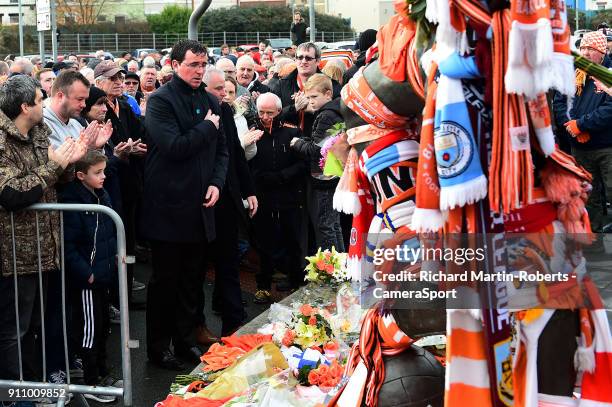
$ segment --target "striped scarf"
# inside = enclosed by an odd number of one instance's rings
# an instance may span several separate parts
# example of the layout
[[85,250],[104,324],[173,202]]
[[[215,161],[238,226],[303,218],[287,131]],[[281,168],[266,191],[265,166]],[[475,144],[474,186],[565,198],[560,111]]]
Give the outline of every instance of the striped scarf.
[[418,233],[429,232],[434,232],[440,229],[444,224],[444,217],[440,209],[440,191],[434,145],[434,121],[437,87],[435,76],[437,69],[437,64],[434,62],[429,70],[428,79],[428,89],[426,101],[423,113],[423,118],[421,130],[420,146],[417,175],[416,188],[416,206],[412,220],[411,228]]
[[531,193],[533,189],[533,169],[529,139],[529,130],[524,100],[521,96],[509,95],[504,86],[503,77],[507,63],[508,29],[510,25],[510,16],[508,10],[494,13],[492,25],[493,31],[492,49],[493,53],[493,136],[491,158],[489,169],[489,206],[496,212],[506,213],[520,206],[529,204],[532,200]]
[[353,345],[346,364],[344,374],[350,378],[346,384],[326,406],[331,407],[358,407],[364,404],[369,407],[376,407],[378,403],[378,394],[383,384],[385,377],[385,369],[382,356],[398,355],[408,349],[414,341],[401,330],[391,314],[384,315],[378,308],[371,308],[364,317],[358,341]]
[[508,40],[508,63],[505,78],[506,92],[511,93],[521,94],[533,99],[538,93],[547,92],[550,81],[546,79],[550,72],[553,54],[553,41],[550,18],[550,0],[544,0],[535,1],[530,0],[513,0],[511,4],[511,27]]
[[445,407],[469,406],[487,407],[492,405],[487,362],[487,349],[479,310],[449,310],[447,312],[447,340],[445,394]]
[[[461,80],[456,78],[457,72],[453,72],[453,78],[442,71],[442,64],[457,54],[453,53],[439,63],[441,75],[438,84],[437,92],[436,111],[434,121],[434,145],[440,185],[440,209],[443,211],[473,203],[485,197],[487,192],[487,180],[483,173],[480,162],[476,153],[477,148],[462,85]],[[457,68],[453,63],[448,66]]]

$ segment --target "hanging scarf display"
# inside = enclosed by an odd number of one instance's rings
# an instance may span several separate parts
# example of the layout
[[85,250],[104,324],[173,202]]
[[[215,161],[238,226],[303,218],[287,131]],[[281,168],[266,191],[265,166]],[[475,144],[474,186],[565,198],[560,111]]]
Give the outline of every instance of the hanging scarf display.
[[378,403],[378,394],[385,378],[385,369],[382,356],[398,355],[408,349],[414,341],[400,329],[392,315],[383,315],[379,309],[373,308],[365,314],[359,337],[359,341],[355,343],[349,355],[345,369],[345,375],[350,377],[349,381],[327,405],[329,407],[358,407],[364,404],[371,407],[376,407]]
[[355,112],[366,122],[383,129],[399,129],[407,126],[407,118],[399,115],[391,111],[375,94],[360,70],[349,82],[347,86],[344,86],[341,92],[341,97],[346,106]]
[[435,118],[434,143],[439,181],[440,185],[440,207],[442,211],[472,203],[484,198],[487,192],[487,180],[482,170],[476,151],[476,146],[464,96],[461,80],[451,78],[441,73],[438,85]]
[[434,232],[440,229],[444,224],[444,217],[440,209],[439,196],[440,198],[440,189],[438,177],[435,151],[434,146],[434,121],[437,87],[437,83],[435,80],[435,74],[437,70],[437,64],[433,63],[429,70],[428,81],[428,88],[427,97],[423,114],[423,120],[422,124],[416,186],[416,206],[412,220],[411,228],[418,233],[429,232]]
[[[406,80],[408,58],[408,45],[415,35],[416,28],[413,21],[401,12],[393,16],[387,24],[380,28],[377,34],[377,45],[381,72],[386,76],[395,81],[402,82]],[[400,5],[405,7],[405,1],[396,1],[396,9]]]
[[505,76],[505,85],[507,93],[514,93],[532,98],[538,94],[547,91],[547,84],[551,82],[545,78],[550,74],[550,66],[552,62],[553,50],[553,41],[550,17],[550,4],[549,0],[534,1],[530,0],[513,0],[511,4],[511,25],[508,42],[508,64]]
[[591,363],[584,365],[581,387],[581,398],[578,405],[582,407],[597,406],[612,406],[612,393],[609,388],[612,381],[612,336],[606,313],[606,307],[602,301],[597,288],[588,276],[583,281],[591,308],[587,311],[581,311],[581,321],[582,341],[581,346],[587,349],[586,352],[591,352]]
[[506,213],[520,206],[529,204],[532,198],[531,194],[533,190],[533,168],[529,138],[529,131],[524,100],[521,96],[509,95],[504,86],[503,77],[507,63],[508,49],[508,31],[510,24],[510,16],[507,10],[496,13],[492,23],[493,33],[492,49],[493,53],[493,134],[488,192],[489,196],[489,204],[493,211]]
[[539,93],[537,97],[529,101],[528,104],[530,117],[541,149],[545,156],[548,156],[552,154],[555,148],[555,141],[554,134],[552,130],[550,112],[546,96],[544,93]]
[[439,50],[443,52],[451,52],[455,51],[463,55],[468,52],[468,43],[467,39],[465,17],[457,6],[450,0],[427,0],[426,16],[429,21],[437,25],[436,34],[436,42]]
[[479,312],[475,310],[447,310],[447,341],[445,395],[445,407],[465,406],[469,405],[480,406],[492,406],[489,385],[489,377],[487,365],[487,357],[485,340]]
[[567,19],[567,8],[565,0],[550,0],[550,18],[553,41],[553,57],[549,72],[544,78],[550,81],[544,85],[548,88],[552,88],[556,89],[563,94],[572,97],[574,94],[574,64],[570,46],[570,28]]

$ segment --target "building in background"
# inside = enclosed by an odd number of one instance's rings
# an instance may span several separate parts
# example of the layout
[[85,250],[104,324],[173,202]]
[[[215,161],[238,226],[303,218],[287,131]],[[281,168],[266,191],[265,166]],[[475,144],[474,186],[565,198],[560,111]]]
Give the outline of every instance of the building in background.
[[285,7],[285,0],[237,0],[238,6],[242,8],[255,7],[265,6],[268,7]]
[[[17,25],[19,22],[19,13],[18,0],[0,0],[0,25]],[[23,20],[25,25],[36,25],[36,21],[35,0],[22,0],[22,8]]]
[[[157,14],[161,13],[164,8],[169,5],[177,5],[186,7],[191,9],[193,6],[197,6],[202,0],[139,0],[144,2],[144,15]],[[237,6],[240,0],[213,0],[210,5],[209,10],[219,8],[224,8],[228,7]]]
[[[317,13],[330,14],[328,10],[329,4],[337,0],[314,0],[314,8]],[[294,7],[299,10],[303,10],[309,6],[310,2],[309,0],[286,0],[286,6]]]
[[[612,0],[586,0],[586,10],[589,11],[605,10],[612,9]],[[582,1],[579,1],[579,7],[581,2]]]
[[360,32],[370,28],[378,30],[379,27],[387,23],[395,13],[392,0],[327,0],[327,14],[333,15],[347,19],[350,19],[351,26],[355,31]]

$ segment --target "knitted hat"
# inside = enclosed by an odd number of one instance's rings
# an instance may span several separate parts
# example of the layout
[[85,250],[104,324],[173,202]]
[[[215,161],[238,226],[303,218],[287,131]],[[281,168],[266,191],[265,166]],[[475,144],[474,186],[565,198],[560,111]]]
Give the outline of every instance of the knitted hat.
[[89,96],[86,100],[85,108],[83,109],[83,113],[86,113],[90,111],[92,106],[101,98],[107,96],[107,94],[101,89],[94,86],[91,86],[89,92]]
[[607,39],[605,35],[600,31],[593,31],[585,34],[581,40],[580,44],[580,48],[585,47],[589,47],[595,49],[603,54],[607,54]]
[[364,30],[360,35],[356,45],[360,51],[365,51],[373,45],[376,41],[377,31],[373,29]]

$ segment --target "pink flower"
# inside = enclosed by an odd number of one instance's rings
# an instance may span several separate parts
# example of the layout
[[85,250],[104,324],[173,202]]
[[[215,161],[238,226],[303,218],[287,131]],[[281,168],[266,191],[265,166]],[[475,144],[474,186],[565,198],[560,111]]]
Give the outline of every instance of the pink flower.
[[301,314],[308,317],[312,315],[314,310],[312,306],[308,304],[304,304],[300,307],[299,311]]
[[311,315],[308,322],[310,324],[308,325],[315,326],[317,325],[317,319],[313,314],[312,317]]

